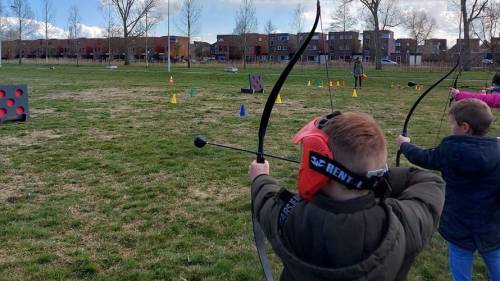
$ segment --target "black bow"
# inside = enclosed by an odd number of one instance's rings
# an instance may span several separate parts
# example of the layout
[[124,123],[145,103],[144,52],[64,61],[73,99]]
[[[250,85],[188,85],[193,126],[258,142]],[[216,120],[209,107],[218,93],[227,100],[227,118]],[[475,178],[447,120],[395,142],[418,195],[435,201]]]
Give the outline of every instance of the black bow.
[[[403,127],[401,135],[407,137],[408,133],[408,127],[410,119],[416,108],[426,95],[443,81],[447,78],[457,69],[460,64],[460,58],[458,58],[457,62],[453,68],[444,76],[435,83],[422,94],[416,101],[411,108],[409,112],[406,117]],[[396,159],[396,166],[399,167],[400,163],[401,152],[398,148]],[[454,84],[456,84],[458,79],[459,75],[455,78]]]
[[[288,64],[273,87],[271,92],[268,98],[261,118],[258,137],[257,162],[260,163],[265,163],[264,152],[264,140],[270,116],[276,100],[280,91],[290,72],[301,56],[314,35],[319,22],[321,12],[320,1],[317,0],[317,12],[315,21],[312,29],[300,48],[295,54],[292,59]],[[273,280],[271,267],[265,251],[264,235],[263,235],[261,227],[253,211],[254,205],[252,201],[252,215],[254,238],[260,261],[267,281],[271,281]]]

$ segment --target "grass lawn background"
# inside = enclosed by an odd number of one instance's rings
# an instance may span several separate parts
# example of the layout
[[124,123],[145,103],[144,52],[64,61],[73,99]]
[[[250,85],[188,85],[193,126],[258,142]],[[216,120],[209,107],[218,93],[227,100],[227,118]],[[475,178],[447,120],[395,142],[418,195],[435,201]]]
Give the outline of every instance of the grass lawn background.
[[[0,67],[0,84],[29,84],[31,119],[28,123],[9,123],[0,126],[0,280],[263,280],[251,230],[248,165],[255,156],[208,147],[202,150],[193,147],[193,137],[200,134],[214,142],[252,149],[256,149],[258,126],[267,96],[280,73],[279,69],[249,69],[238,74],[223,73],[222,67],[173,68],[175,87],[168,87],[169,76],[164,67],[154,66],[147,70],[136,66],[107,70],[100,66],[58,66],[53,70],[37,65],[8,65]],[[444,72],[405,72],[396,70],[368,71],[369,79],[356,98],[352,98],[352,81],[349,70],[330,69],[331,79],[346,79],[349,87],[333,91],[335,108],[344,111],[363,111],[373,114],[385,131],[389,148],[389,163],[394,166],[396,151],[394,140],[401,130],[405,116],[420,92],[409,88],[391,88],[391,83],[405,85],[410,79],[429,85],[443,76]],[[326,80],[325,69],[308,69],[303,72],[299,68],[293,71],[281,93],[284,104],[275,106],[266,135],[265,152],[297,159],[299,148],[290,144],[290,136],[309,120],[330,111],[327,88],[306,87],[307,81]],[[424,99],[412,118],[409,130],[412,141],[421,146],[431,147],[449,131],[445,116],[440,137],[438,131],[454,74]],[[436,232],[431,243],[419,257],[409,276],[409,280],[449,280],[446,244]],[[284,185],[294,190],[297,165],[269,159],[271,164],[271,173]],[[267,94],[241,95],[238,89],[247,86],[247,73],[262,72]],[[493,75],[488,72],[464,72],[458,83],[481,86]],[[487,280],[485,266],[477,258],[474,275],[475,280]],[[490,135],[500,136],[500,123],[495,121]],[[246,105],[247,118],[239,118],[240,104]],[[168,103],[173,92],[177,94],[178,105]],[[275,271],[280,272],[279,261],[273,257]],[[187,90],[195,86],[196,96],[190,97]]]

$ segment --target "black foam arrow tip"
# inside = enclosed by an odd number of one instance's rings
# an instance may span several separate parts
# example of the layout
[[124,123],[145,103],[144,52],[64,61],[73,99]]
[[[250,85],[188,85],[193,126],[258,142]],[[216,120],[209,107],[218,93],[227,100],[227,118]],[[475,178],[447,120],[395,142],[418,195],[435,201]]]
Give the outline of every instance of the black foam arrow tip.
[[194,145],[199,148],[203,148],[207,143],[207,141],[205,137],[201,136],[196,136],[194,140]]
[[419,85],[415,82],[411,81],[408,82],[408,87],[413,87]]

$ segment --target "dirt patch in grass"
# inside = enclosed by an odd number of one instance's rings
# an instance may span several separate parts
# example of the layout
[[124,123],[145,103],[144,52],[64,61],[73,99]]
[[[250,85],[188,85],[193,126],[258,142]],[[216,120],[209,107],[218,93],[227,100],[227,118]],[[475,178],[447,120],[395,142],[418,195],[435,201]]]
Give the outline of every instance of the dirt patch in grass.
[[50,114],[55,113],[55,110],[50,108],[42,109],[31,108],[30,113],[30,117],[37,117],[41,115],[46,115]]
[[0,139],[0,145],[5,146],[19,145],[20,146],[29,146],[46,142],[52,140],[57,139],[63,136],[59,134],[52,130],[37,130],[31,132],[24,136],[19,137],[9,136],[5,136]]
[[43,189],[46,187],[45,181],[44,183],[39,176],[33,174],[21,175],[14,175],[6,174],[5,179],[8,179],[8,181],[4,180],[3,182],[0,182],[0,202],[4,202],[15,203],[23,200],[28,199],[33,196],[32,192]]
[[72,99],[84,102],[107,102],[111,101],[136,100],[151,100],[156,98],[162,91],[158,88],[142,88],[134,90],[127,89],[113,88],[104,88],[100,89],[94,89],[86,91],[76,92],[65,92],[49,93],[40,99],[49,99],[53,100],[62,99]]

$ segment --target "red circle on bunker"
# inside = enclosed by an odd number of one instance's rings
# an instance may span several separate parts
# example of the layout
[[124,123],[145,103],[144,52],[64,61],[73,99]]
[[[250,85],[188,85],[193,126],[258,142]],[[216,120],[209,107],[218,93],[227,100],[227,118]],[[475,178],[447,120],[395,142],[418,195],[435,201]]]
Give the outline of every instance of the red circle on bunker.
[[15,96],[18,97],[22,96],[23,95],[23,91],[21,89],[17,89],[15,93]]
[[7,106],[10,107],[14,106],[15,102],[13,99],[8,99],[6,103]]
[[2,117],[6,115],[7,114],[7,110],[3,108],[0,108],[0,117]]
[[25,113],[25,111],[24,107],[20,106],[16,108],[16,114],[20,115],[21,114]]
[[0,91],[0,99],[4,98],[6,94],[5,91],[1,90]]

